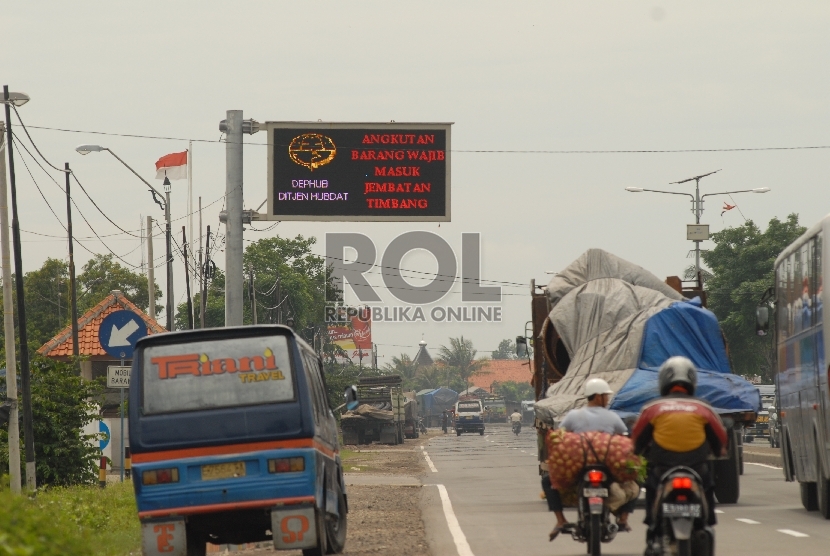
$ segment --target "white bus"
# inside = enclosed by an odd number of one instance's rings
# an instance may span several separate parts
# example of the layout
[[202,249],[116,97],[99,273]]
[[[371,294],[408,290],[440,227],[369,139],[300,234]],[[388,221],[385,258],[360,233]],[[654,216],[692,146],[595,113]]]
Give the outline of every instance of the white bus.
[[830,370],[825,354],[825,347],[830,340],[830,327],[822,308],[830,301],[830,295],[823,288],[823,276],[830,276],[830,214],[784,250],[775,261],[775,322],[773,337],[776,347],[776,402],[780,423],[780,445],[786,481],[799,481],[802,502],[806,510],[819,510],[825,518],[830,519],[830,393],[828,389],[828,377]]

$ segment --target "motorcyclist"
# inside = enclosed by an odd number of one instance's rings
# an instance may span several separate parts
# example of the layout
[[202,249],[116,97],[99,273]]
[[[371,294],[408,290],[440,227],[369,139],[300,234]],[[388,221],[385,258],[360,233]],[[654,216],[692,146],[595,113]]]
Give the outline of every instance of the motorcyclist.
[[685,357],[675,356],[666,360],[660,368],[658,375],[658,384],[661,397],[645,405],[631,433],[637,453],[644,454],[648,462],[648,468],[646,505],[647,543],[646,555],[652,554],[656,530],[653,520],[653,508],[661,476],[672,467],[682,465],[692,468],[700,475],[705,491],[708,508],[708,525],[714,525],[716,521],[714,493],[714,479],[708,465],[709,454],[724,455],[727,444],[727,433],[721,420],[708,403],[694,396],[697,383],[697,370],[692,361]]
[[514,410],[514,412],[510,415],[510,419],[511,423],[521,423],[522,419],[522,415],[521,414],[518,410]]
[[[615,413],[607,409],[613,391],[605,380],[597,378],[587,380],[584,387],[584,395],[587,400],[587,405],[582,408],[570,411],[559,426],[569,432],[580,433],[596,431],[611,434],[624,434],[629,431],[620,417]],[[556,514],[557,524],[548,536],[551,541],[555,539],[559,533],[571,526],[565,518],[560,495],[558,491],[552,488],[549,494],[549,508]],[[620,531],[630,531],[627,521],[634,505],[633,501],[620,507],[617,523]]]

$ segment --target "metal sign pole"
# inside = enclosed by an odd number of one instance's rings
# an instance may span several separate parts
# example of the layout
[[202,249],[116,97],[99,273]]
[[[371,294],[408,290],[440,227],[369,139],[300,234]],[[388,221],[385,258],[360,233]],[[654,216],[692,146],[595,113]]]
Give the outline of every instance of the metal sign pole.
[[[124,437],[124,389],[123,387],[119,389],[120,391],[120,436],[121,440],[120,445],[120,481],[124,482],[124,450],[125,446]],[[124,367],[124,359],[122,356],[121,362],[121,366]]]

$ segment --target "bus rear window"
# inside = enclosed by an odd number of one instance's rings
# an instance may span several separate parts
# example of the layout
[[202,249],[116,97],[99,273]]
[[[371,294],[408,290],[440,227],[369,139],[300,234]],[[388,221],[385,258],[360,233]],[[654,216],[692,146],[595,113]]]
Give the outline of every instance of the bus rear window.
[[148,347],[143,352],[143,414],[155,414],[290,401],[294,399],[293,379],[287,338],[283,336],[271,336],[198,342]]

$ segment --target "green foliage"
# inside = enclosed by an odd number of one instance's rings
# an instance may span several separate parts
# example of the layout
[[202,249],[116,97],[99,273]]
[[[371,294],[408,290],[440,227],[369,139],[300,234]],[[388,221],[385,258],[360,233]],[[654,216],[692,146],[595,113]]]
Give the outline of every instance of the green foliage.
[[468,387],[469,377],[478,372],[486,365],[486,359],[476,359],[477,350],[474,347],[472,341],[462,336],[458,338],[450,338],[450,343],[449,347],[443,345],[439,347],[439,361],[452,370],[459,380],[463,390]]
[[534,390],[530,383],[521,383],[513,381],[507,381],[503,382],[497,382],[493,384],[493,388],[496,394],[503,396],[507,402],[515,402],[517,403],[524,400],[533,400],[535,396]]
[[516,345],[514,341],[510,339],[504,339],[499,344],[497,350],[493,351],[490,357],[495,360],[508,360],[517,358],[516,351]]
[[0,488],[0,554],[11,556],[117,556],[140,551],[140,524],[137,518],[135,502],[131,483],[124,483],[110,486],[103,490],[97,487],[76,487],[39,490],[35,498],[11,494],[6,488]]
[[[243,323],[253,324],[253,289],[256,289],[257,320],[258,324],[271,323],[285,323],[290,316],[295,322],[294,328],[306,337],[313,338],[315,330],[322,330],[326,299],[334,300],[338,298],[332,284],[323,258],[312,253],[311,248],[317,242],[315,237],[305,238],[299,235],[294,238],[273,237],[260,240],[248,245],[243,256],[244,274],[244,290]],[[224,275],[219,271],[208,286],[208,298],[205,315],[206,327],[224,326]],[[183,303],[177,307],[176,328],[187,328],[187,304]],[[199,292],[193,292],[194,326],[199,328]],[[250,284],[253,273],[253,286]]]
[[708,305],[718,318],[728,344],[733,372],[744,375],[761,375],[767,382],[772,380],[773,347],[769,338],[758,337],[755,333],[755,310],[764,291],[774,285],[774,261],[783,249],[803,233],[806,229],[798,224],[798,215],[791,213],[783,223],[776,218],[771,219],[766,231],[762,232],[751,220],[741,226],[725,229],[711,235],[716,245],[714,249],[703,253],[703,260],[712,270],[712,276],[707,282]]
[[[36,358],[32,363],[31,384],[37,484],[41,486],[93,483],[97,477],[98,448],[94,438],[85,436],[81,432],[85,425],[91,421],[98,412],[94,401],[99,398],[103,390],[102,383],[86,381],[78,376],[72,364],[52,361],[44,358]],[[8,462],[8,430],[4,427],[0,432],[0,453],[4,454],[3,463]]]
[[[39,269],[26,273],[24,277],[24,292],[26,304],[27,329],[30,351],[35,351],[71,323],[71,302],[68,264],[61,260],[48,258]],[[143,310],[149,309],[147,278],[130,270],[113,261],[112,255],[97,255],[84,265],[76,281],[78,314],[81,315],[104,299],[113,290],[118,290]],[[4,350],[3,322],[0,320],[0,344]],[[161,289],[156,286],[156,299],[162,296]],[[14,289],[15,317],[17,317],[16,294]]]
[[411,383],[417,374],[418,368],[417,364],[406,354],[402,354],[399,356],[393,356],[391,362],[384,365],[383,370],[384,374],[396,374],[402,377],[406,386]]

